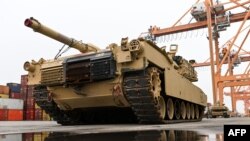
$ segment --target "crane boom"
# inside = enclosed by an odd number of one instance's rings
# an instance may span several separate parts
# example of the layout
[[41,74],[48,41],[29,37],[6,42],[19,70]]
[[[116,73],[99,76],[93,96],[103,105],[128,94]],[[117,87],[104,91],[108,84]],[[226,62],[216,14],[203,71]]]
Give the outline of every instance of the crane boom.
[[[202,67],[209,66],[212,64],[209,62],[205,62],[201,63],[195,63],[191,66],[196,67]],[[241,62],[245,62],[250,61],[250,56],[243,56],[239,57]],[[224,64],[227,64],[228,63],[226,59],[224,62]]]
[[[172,27],[160,29],[159,28],[155,28],[153,27],[151,31],[151,34],[155,36],[156,37],[157,37],[170,34],[182,32],[193,30],[202,29],[200,28],[205,28],[209,25],[207,25],[207,21],[206,20],[204,21],[200,21],[193,23],[186,24]],[[231,23],[238,22],[243,20],[247,13],[248,12],[242,12],[244,13],[239,13],[230,15],[230,21]],[[212,21],[212,24],[216,23],[215,22],[214,18]],[[250,19],[250,17],[246,18],[249,19]]]

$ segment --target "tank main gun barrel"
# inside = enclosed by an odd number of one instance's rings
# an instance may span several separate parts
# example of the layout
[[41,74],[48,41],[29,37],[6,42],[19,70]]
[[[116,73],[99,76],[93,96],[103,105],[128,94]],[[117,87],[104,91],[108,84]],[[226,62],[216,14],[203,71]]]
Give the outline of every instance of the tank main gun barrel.
[[53,39],[58,41],[78,50],[83,53],[89,52],[91,51],[96,52],[100,50],[99,48],[91,44],[86,44],[76,40],[72,38],[70,38],[51,29],[43,25],[37,20],[31,17],[31,18],[26,19],[24,23],[25,25],[26,26],[31,28],[36,32],[38,32]]

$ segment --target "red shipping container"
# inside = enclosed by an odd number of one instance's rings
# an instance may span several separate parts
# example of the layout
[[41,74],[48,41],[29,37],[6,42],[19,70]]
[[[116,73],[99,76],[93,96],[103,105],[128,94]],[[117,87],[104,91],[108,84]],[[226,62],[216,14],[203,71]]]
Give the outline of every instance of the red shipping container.
[[23,120],[23,110],[15,110],[9,109],[8,112],[8,121],[19,121]]
[[17,99],[21,99],[21,95],[22,94],[18,93],[11,92],[9,96],[10,98]]
[[23,133],[23,137],[22,141],[34,141],[34,133]]
[[32,108],[34,109],[26,109],[25,112],[25,120],[34,120],[34,113],[35,115],[34,110],[36,109]]
[[28,75],[21,75],[21,86],[27,86],[28,80]]
[[35,109],[35,120],[42,120],[42,110],[40,109]]
[[0,121],[4,121],[8,120],[8,109],[0,109]]
[[23,100],[25,100],[27,98],[28,86],[21,86],[21,92],[20,93]]
[[34,86],[28,86],[28,90],[27,95],[28,98],[33,98],[34,97],[33,94]]
[[35,102],[34,98],[28,98],[30,99],[26,99],[25,106],[23,106],[27,109],[34,109],[35,107]]

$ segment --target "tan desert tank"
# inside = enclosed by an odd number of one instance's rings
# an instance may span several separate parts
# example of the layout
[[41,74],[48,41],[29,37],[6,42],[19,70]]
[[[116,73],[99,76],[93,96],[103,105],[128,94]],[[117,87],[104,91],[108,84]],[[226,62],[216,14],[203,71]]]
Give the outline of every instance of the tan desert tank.
[[208,108],[207,114],[207,118],[215,118],[220,117],[229,118],[231,117],[231,113],[228,108],[228,107],[223,104],[224,105],[221,105],[218,103],[214,105],[212,105],[209,107]]
[[207,103],[207,97],[202,90],[192,83],[198,80],[196,72],[189,62],[181,57],[175,55],[178,47],[177,45],[172,45],[167,53],[164,48],[160,48],[153,42],[140,38],[129,41],[128,38],[122,38],[120,44],[113,43],[107,46],[106,49],[101,49],[91,44],[86,44],[71,38],[65,36],[43,25],[33,18],[25,19],[25,25],[31,28],[36,32],[40,33],[78,50],[82,53],[79,54],[55,58],[50,60],[41,59],[38,61],[25,62],[24,68],[28,73],[28,84],[35,86],[34,93],[35,99],[37,104],[59,123],[64,125],[75,124],[117,123],[126,123],[130,122],[135,123],[169,123],[191,121],[198,121],[202,119],[204,109]]

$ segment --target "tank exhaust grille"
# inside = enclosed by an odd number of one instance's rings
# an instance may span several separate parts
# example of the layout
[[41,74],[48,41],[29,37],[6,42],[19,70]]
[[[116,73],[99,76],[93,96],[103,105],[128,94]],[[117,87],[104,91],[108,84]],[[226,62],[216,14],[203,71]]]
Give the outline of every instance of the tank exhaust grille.
[[63,83],[63,67],[61,66],[58,66],[54,67],[41,69],[41,84],[50,86],[53,85],[59,85]]

